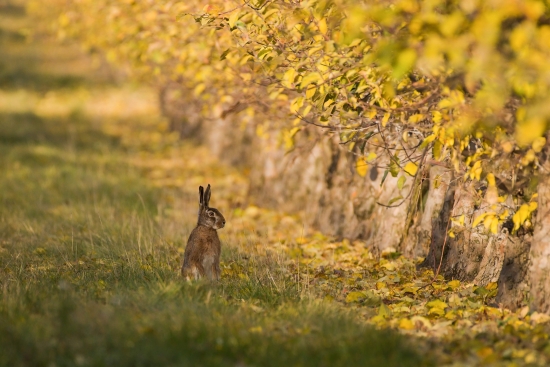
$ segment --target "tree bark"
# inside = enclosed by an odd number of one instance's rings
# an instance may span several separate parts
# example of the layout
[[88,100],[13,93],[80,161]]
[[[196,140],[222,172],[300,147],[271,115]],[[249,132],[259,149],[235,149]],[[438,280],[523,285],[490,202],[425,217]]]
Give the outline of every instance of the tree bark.
[[533,241],[531,246],[530,257],[532,263],[530,269],[530,283],[531,309],[535,311],[549,313],[550,311],[550,174],[544,174],[540,179],[538,187],[538,210],[535,223]]
[[[437,166],[433,166],[429,168],[429,181],[427,193],[421,192],[418,199],[421,203],[417,206],[421,208],[414,213],[413,224],[409,229],[406,237],[402,244],[403,253],[408,256],[415,257],[426,257],[429,253],[433,229],[434,225],[440,216],[448,193],[452,195],[452,192],[448,191],[450,185],[453,177],[453,172],[445,167]],[[426,198],[422,197],[426,194]]]
[[528,234],[520,237],[509,236],[506,245],[506,249],[504,261],[498,282],[498,291],[496,299],[497,303],[503,306],[511,309],[515,309],[527,304],[529,288],[529,278],[528,274],[529,266],[529,255],[532,239],[532,235]]

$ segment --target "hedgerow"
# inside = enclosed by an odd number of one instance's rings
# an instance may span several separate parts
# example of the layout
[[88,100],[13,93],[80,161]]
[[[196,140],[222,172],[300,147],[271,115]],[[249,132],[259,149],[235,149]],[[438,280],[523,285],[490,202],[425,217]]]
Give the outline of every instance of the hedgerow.
[[[272,118],[256,122],[258,135],[277,133],[286,149],[292,149],[294,136],[308,124],[340,135],[341,143],[357,156],[357,174],[366,176],[369,166],[382,168],[385,175],[399,176],[399,188],[412,180],[411,192],[428,165],[440,165],[454,171],[457,178],[483,182],[484,189],[473,194],[487,204],[487,212],[472,222],[476,226],[483,222],[488,231],[496,234],[504,222],[512,220],[514,233],[522,226],[530,227],[530,216],[536,208],[536,180],[530,180],[539,170],[548,131],[550,74],[550,14],[546,1],[494,0],[434,0],[352,1],[346,0],[268,1],[140,1],[82,0],[60,4],[60,35],[80,38],[89,49],[101,49],[112,62],[130,66],[135,75],[163,83],[177,83],[199,103],[203,118],[217,118],[235,110],[252,116],[259,111]],[[399,205],[410,197],[397,194],[387,206]],[[454,218],[457,224],[464,220]]]

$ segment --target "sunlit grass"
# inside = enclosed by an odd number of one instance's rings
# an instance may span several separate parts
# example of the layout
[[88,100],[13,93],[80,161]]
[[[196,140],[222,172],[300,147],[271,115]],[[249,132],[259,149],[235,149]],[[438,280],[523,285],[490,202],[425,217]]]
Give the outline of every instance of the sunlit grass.
[[[203,283],[191,284],[182,281],[178,275],[185,236],[192,227],[194,217],[175,213],[173,209],[160,214],[158,204],[171,194],[176,207],[189,206],[189,213],[194,212],[195,195],[178,194],[173,188],[169,195],[142,178],[140,167],[131,165],[129,153],[112,138],[91,129],[85,121],[41,119],[18,114],[11,117],[18,125],[6,123],[0,135],[0,169],[9,173],[0,179],[0,241],[1,247],[0,342],[4,349],[0,361],[4,365],[46,365],[53,361],[59,365],[157,365],[192,364],[209,365],[232,364],[278,366],[288,363],[295,365],[367,364],[416,365],[421,359],[400,338],[388,333],[379,333],[356,323],[353,318],[334,305],[302,299],[303,294],[275,253],[269,258],[254,248],[263,226],[243,237],[232,231],[224,238],[224,278],[218,287]],[[162,225],[175,218],[184,221],[172,227]]]
[[[0,45],[5,55],[0,80],[0,258],[0,366],[157,366],[194,365],[276,366],[293,365],[314,366],[354,365],[377,366],[413,366],[430,364],[404,338],[392,332],[375,331],[336,303],[315,300],[283,253],[269,246],[276,240],[293,241],[304,232],[297,219],[280,214],[260,216],[253,206],[245,210],[246,177],[216,161],[204,147],[180,142],[166,131],[166,124],[156,111],[154,92],[129,85],[104,84],[90,80],[96,71],[88,61],[78,59],[76,51],[44,38],[29,40],[22,31],[31,27],[21,13],[9,13],[9,22],[0,22],[7,30],[0,35]],[[213,184],[212,204],[221,209],[229,224],[220,234],[224,246],[222,256],[222,281],[218,285],[184,282],[179,275],[184,245],[196,219],[198,184]]]

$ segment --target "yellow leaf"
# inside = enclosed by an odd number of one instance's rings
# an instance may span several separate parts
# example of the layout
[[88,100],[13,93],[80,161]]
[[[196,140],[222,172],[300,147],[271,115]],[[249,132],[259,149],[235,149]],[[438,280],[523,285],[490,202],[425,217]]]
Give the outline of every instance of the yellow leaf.
[[312,83],[315,83],[321,80],[321,75],[317,72],[313,72],[303,77],[300,84],[300,87],[303,89]]
[[449,286],[454,289],[459,287],[461,283],[459,280],[452,280],[447,283],[448,285]]
[[499,219],[503,220],[507,218],[509,216],[509,212],[507,208],[501,215],[500,213]]
[[359,157],[356,162],[356,170],[358,174],[362,177],[365,177],[368,171],[368,165],[366,160],[365,157]]
[[236,25],[235,24],[239,18],[240,14],[238,11],[234,11],[230,16],[228,20],[228,21],[230,28],[232,28]]
[[546,138],[542,137],[539,137],[535,139],[532,144],[532,149],[537,153],[541,152],[543,148],[546,143]]
[[405,172],[412,176],[415,176],[417,172],[418,168],[418,167],[415,163],[411,162],[409,162],[405,165],[404,170]]
[[307,88],[306,93],[306,98],[310,99],[314,96],[317,89],[315,86],[311,85]]
[[387,122],[388,122],[391,115],[389,112],[386,112],[383,117],[382,121],[382,125],[384,128],[387,124]]
[[518,212],[517,212],[513,215],[512,219],[514,224],[513,232],[514,231],[518,230],[522,223],[520,221]]
[[193,91],[193,93],[195,96],[199,96],[205,89],[206,87],[204,83],[200,83],[198,84],[197,84]]
[[448,307],[448,304],[438,299],[436,299],[427,303],[426,306],[432,308],[438,308],[443,310]]
[[417,294],[417,293],[420,288],[418,287],[414,287],[408,286],[403,288],[403,293],[406,293]]
[[304,102],[304,98],[302,97],[297,97],[291,102],[290,111],[292,113],[296,113],[302,107]]
[[358,302],[366,298],[366,295],[362,292],[358,291],[355,291],[348,293],[346,297],[346,303],[349,303]]
[[415,326],[413,322],[409,319],[404,318],[400,320],[399,324],[399,328],[406,330],[411,330],[415,328]]
[[365,112],[365,116],[366,116],[371,119],[374,119],[377,115],[377,110],[371,109],[372,110],[368,110]]
[[281,83],[282,85],[288,88],[292,88],[295,86],[293,85],[296,74],[296,72],[293,68],[289,68],[284,74]]
[[318,22],[319,31],[324,35],[326,35],[328,29],[326,20],[327,19],[323,18]]
[[478,349],[476,353],[480,358],[486,358],[493,354],[493,349],[489,347],[483,347],[479,349]]
[[388,306],[383,303],[381,303],[379,309],[378,315],[382,317],[387,318],[391,315],[391,311]]
[[449,320],[453,320],[457,318],[457,316],[455,312],[455,311],[452,310],[450,311],[445,314],[445,318]]
[[417,123],[423,120],[426,117],[422,114],[415,114],[411,116],[410,116],[408,120],[409,123]]
[[547,125],[545,120],[541,117],[537,117],[525,121],[516,125],[516,140],[519,146],[524,147],[530,145],[543,135]]
[[526,220],[529,216],[531,212],[529,207],[527,204],[523,204],[516,212],[513,216],[514,227],[514,231],[516,231]]
[[486,178],[489,186],[496,186],[495,178],[493,174],[492,173],[488,173]]
[[434,134],[432,134],[430,135],[424,139],[422,144],[427,144],[432,142],[436,139],[436,135]]
[[490,226],[491,226],[492,220],[494,217],[494,215],[489,215],[485,218],[484,222],[484,226],[486,230],[489,230]]
[[528,217],[530,213],[529,208],[530,207],[526,204],[523,204],[518,212],[519,214],[521,223],[523,223]]
[[482,172],[481,161],[476,161],[470,170],[469,175],[470,179],[474,180],[472,179],[480,180],[481,174]]
[[375,159],[377,158],[377,154],[374,152],[369,152],[369,153],[366,158],[367,163],[368,162],[371,162]]
[[482,222],[489,213],[482,213],[482,214],[475,218],[472,224],[472,228],[474,228]]
[[445,311],[444,310],[440,308],[434,308],[436,307],[432,308],[428,311],[429,316],[430,315],[444,316],[445,315]]
[[510,153],[512,152],[514,148],[514,144],[512,142],[508,141],[503,143],[502,142],[501,146],[504,152],[506,153]]

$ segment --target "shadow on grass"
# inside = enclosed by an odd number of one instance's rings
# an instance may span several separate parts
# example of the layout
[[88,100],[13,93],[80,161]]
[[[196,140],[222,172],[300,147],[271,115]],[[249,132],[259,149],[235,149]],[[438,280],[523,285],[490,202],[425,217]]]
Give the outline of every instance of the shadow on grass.
[[26,10],[24,6],[20,4],[14,4],[8,1],[4,3],[0,3],[0,13],[6,16],[21,17],[25,16],[26,14]]
[[29,67],[15,68],[7,68],[0,63],[0,88],[7,90],[18,89],[25,89],[40,92],[45,92],[54,89],[72,89],[84,86],[90,82],[87,79],[82,77],[70,75],[49,75],[45,73],[29,70]]
[[6,352],[0,356],[0,364],[14,366],[45,366],[52,362],[59,366],[69,365],[166,366],[185,365],[218,366],[226,365],[243,366],[414,366],[429,365],[403,337],[391,332],[379,331],[354,323],[352,318],[336,307],[318,302],[287,303],[278,308],[252,309],[245,303],[230,303],[216,290],[207,285],[174,283],[152,285],[148,288],[113,296],[110,302],[102,304],[85,300],[69,289],[51,291],[47,297],[37,289],[27,289],[30,295],[7,312],[0,310],[0,343]]
[[93,128],[91,123],[77,111],[66,117],[60,117],[48,118],[39,116],[32,112],[16,113],[2,113],[0,110],[0,144],[8,146],[16,145],[45,144],[52,146],[57,146],[62,149],[93,150],[99,151],[101,147],[107,149],[120,149],[119,138],[108,136],[99,130]]
[[[9,42],[22,43],[26,40],[26,36],[19,31],[16,31],[0,28],[0,40]],[[2,12],[2,8],[0,6],[0,12]]]

